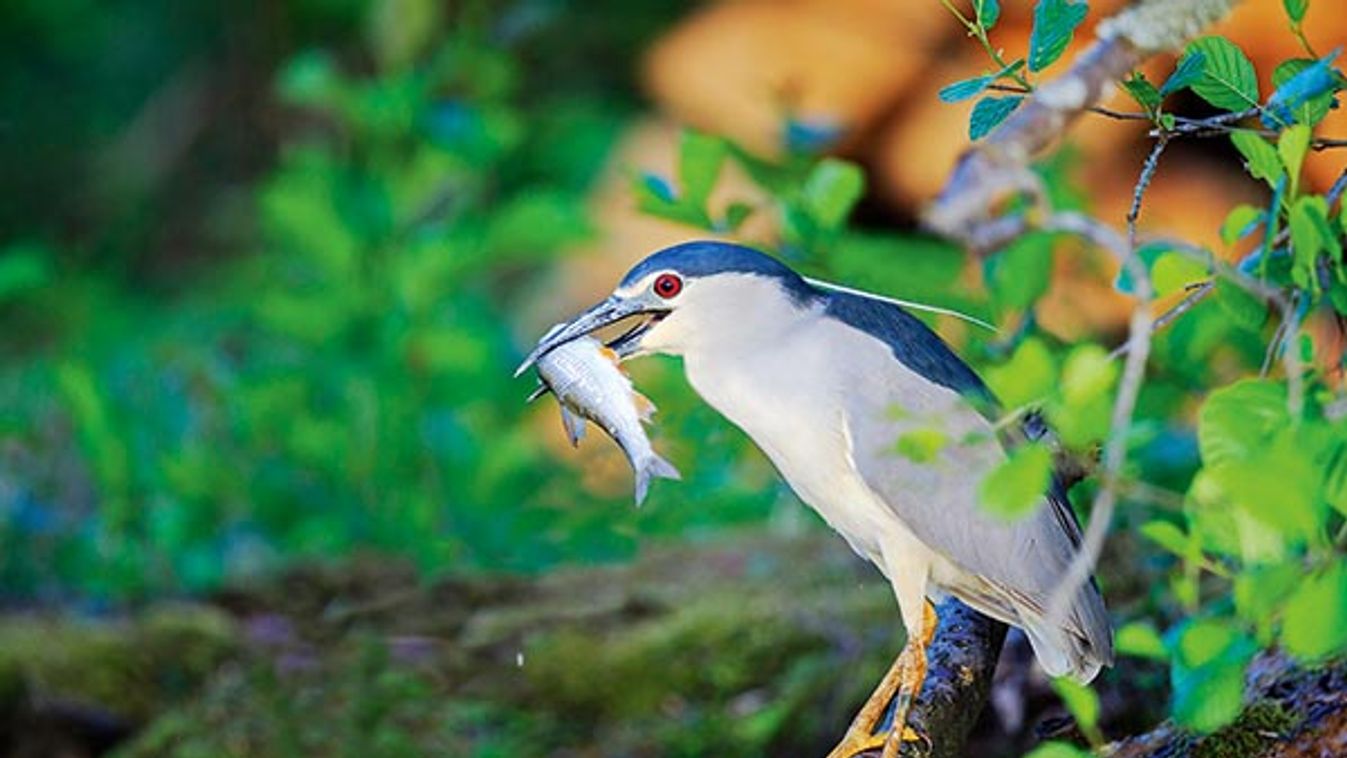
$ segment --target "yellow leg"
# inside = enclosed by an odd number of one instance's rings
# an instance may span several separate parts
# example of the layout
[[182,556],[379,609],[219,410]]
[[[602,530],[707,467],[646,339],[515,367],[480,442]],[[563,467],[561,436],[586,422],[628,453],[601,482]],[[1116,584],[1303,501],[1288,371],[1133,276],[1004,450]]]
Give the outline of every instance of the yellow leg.
[[[934,635],[938,619],[932,604],[926,600],[924,607],[924,629],[920,638],[909,638],[895,661],[857,714],[842,741],[829,753],[828,758],[849,758],[873,749],[883,748],[883,758],[897,758],[902,741],[914,741],[920,739],[919,735],[906,724],[907,715],[924,682],[927,666],[926,649]],[[897,701],[893,725],[889,731],[875,733],[875,729],[881,722],[888,705],[896,696]]]

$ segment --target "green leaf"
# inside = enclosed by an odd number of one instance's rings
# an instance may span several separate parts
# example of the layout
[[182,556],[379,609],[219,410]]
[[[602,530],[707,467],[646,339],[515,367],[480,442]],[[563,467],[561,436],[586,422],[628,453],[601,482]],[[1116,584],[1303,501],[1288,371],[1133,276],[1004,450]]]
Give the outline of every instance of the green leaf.
[[1231,210],[1222,225],[1220,233],[1223,242],[1228,246],[1232,245],[1252,232],[1265,217],[1264,209],[1247,204],[1240,204]]
[[803,200],[806,210],[823,229],[838,229],[864,192],[864,174],[856,164],[834,158],[825,158],[816,165],[803,186]]
[[1292,23],[1297,25],[1303,20],[1309,5],[1309,0],[1283,0],[1284,7],[1287,14]]
[[743,202],[733,202],[726,209],[722,223],[718,226],[725,232],[732,232],[738,229],[742,224],[754,211],[753,206]]
[[1247,329],[1260,329],[1267,319],[1268,309],[1266,304],[1236,284],[1224,278],[1217,278],[1215,300],[1222,311],[1236,324]]
[[[1158,293],[1162,295],[1204,277],[1209,270],[1208,265],[1192,260],[1188,255],[1172,250],[1172,246],[1162,242],[1145,243],[1137,249],[1137,255],[1146,266],[1153,279],[1159,275],[1164,281],[1152,281]],[[1133,294],[1134,288],[1130,270],[1124,266],[1118,272],[1114,285],[1117,290],[1126,294]],[[1169,289],[1161,290],[1161,285],[1165,285]]]
[[1289,197],[1297,196],[1299,177],[1303,160],[1308,150],[1311,139],[1311,130],[1309,126],[1298,124],[1285,129],[1280,136],[1277,146],[1277,150],[1283,165],[1290,179]]
[[1242,461],[1252,456],[1256,450],[1269,443],[1276,434],[1290,424],[1285,386],[1273,381],[1246,379],[1211,392],[1199,411],[1198,424],[1199,451],[1205,464],[1210,465]]
[[973,0],[973,9],[977,23],[986,30],[992,29],[996,24],[999,19],[1001,10],[999,4],[999,0]]
[[52,277],[48,251],[39,245],[26,243],[16,243],[0,251],[0,305],[25,293],[48,283]]
[[1085,405],[1099,396],[1108,394],[1117,379],[1120,370],[1119,363],[1109,357],[1108,352],[1098,345],[1092,344],[1084,344],[1074,348],[1064,363],[1061,380],[1061,386],[1063,397],[1068,406],[1077,407]]
[[1017,60],[997,72],[955,82],[943,87],[938,93],[939,99],[947,103],[954,103],[964,101],[982,93],[991,84],[997,80],[1011,75],[1024,66],[1024,60]]
[[900,455],[918,463],[929,463],[935,459],[948,442],[947,436],[940,429],[928,427],[907,431],[900,435],[895,445],[895,451]]
[[993,75],[984,75],[972,78],[954,82],[940,89],[937,97],[942,101],[948,103],[955,103],[963,101],[980,94],[993,82]]
[[1159,91],[1161,98],[1180,90],[1191,86],[1203,77],[1206,66],[1206,56],[1200,51],[1191,49],[1185,53],[1176,66],[1175,70],[1164,83]]
[[1187,557],[1191,555],[1193,542],[1189,535],[1178,526],[1168,521],[1157,519],[1143,524],[1139,530],[1141,534],[1169,552],[1180,557]]
[[[1325,511],[1319,498],[1319,487],[1322,476],[1293,428],[1286,428],[1252,448],[1243,457],[1227,459],[1207,467],[1230,501],[1249,516],[1288,539],[1303,543],[1313,542],[1320,538]],[[1257,530],[1258,524],[1250,524],[1250,529]],[[1268,472],[1276,472],[1276,476],[1269,476]]]
[[1033,305],[1047,290],[1051,282],[1053,250],[1053,238],[1051,234],[1035,233],[1020,237],[1003,250],[986,258],[983,268],[984,278],[998,306],[1004,309],[1025,309]]
[[1031,71],[1038,72],[1055,62],[1070,44],[1076,29],[1084,20],[1088,12],[1088,5],[1084,2],[1075,3],[1070,0],[1039,0],[1035,7],[1033,26],[1031,31],[1028,64]]
[[1283,644],[1291,654],[1304,661],[1318,661],[1347,650],[1347,565],[1340,557],[1326,570],[1303,579],[1288,600],[1285,608],[1282,635]]
[[1231,132],[1230,137],[1233,144],[1245,159],[1245,169],[1256,178],[1262,179],[1274,187],[1283,174],[1283,166],[1276,149],[1261,136],[1255,132],[1241,129]]
[[1343,77],[1331,66],[1340,51],[1336,50],[1324,57],[1295,68],[1294,73],[1280,83],[1274,83],[1275,89],[1268,101],[1260,118],[1264,125],[1270,128],[1278,128],[1314,115],[1314,108],[1306,110],[1305,106],[1325,97],[1331,99],[1334,92],[1342,88]]
[[276,81],[279,99],[289,104],[310,107],[329,107],[335,105],[345,92],[345,86],[336,65],[327,53],[316,51],[308,51],[297,55],[290,59],[281,70]]
[[1326,458],[1324,481],[1324,496],[1331,506],[1341,513],[1347,516],[1347,442],[1343,442],[1328,451]]
[[1193,283],[1207,279],[1210,274],[1209,268],[1182,253],[1171,251],[1163,254],[1154,263],[1151,270],[1152,282],[1157,296],[1163,296],[1183,290]]
[[1340,281],[1335,281],[1330,289],[1328,293],[1328,298],[1333,307],[1340,315],[1347,316],[1347,287]]
[[1145,622],[1132,622],[1125,625],[1116,632],[1115,645],[1118,652],[1127,655],[1158,660],[1164,660],[1168,658],[1168,651],[1161,637],[1154,627]]
[[1185,54],[1200,53],[1205,57],[1205,65],[1202,76],[1190,86],[1193,91],[1213,106],[1235,112],[1257,107],[1260,102],[1256,72],[1250,60],[1238,46],[1223,37],[1208,36],[1194,40],[1187,46]]
[[1100,708],[1097,694],[1088,686],[1080,683],[1068,677],[1057,677],[1052,680],[1052,686],[1075,719],[1084,731],[1088,732],[1094,730],[1098,724]]
[[683,133],[680,145],[678,164],[678,173],[685,203],[704,209],[705,203],[714,188],[718,176],[728,153],[726,143],[721,139],[690,130]]
[[1005,461],[986,475],[979,484],[979,500],[982,508],[990,514],[1008,520],[1021,518],[1031,513],[1040,505],[1051,481],[1052,465],[1052,453],[1045,444],[1035,442],[1023,445],[1013,450]]
[[1052,741],[1041,744],[1025,756],[1025,758],[1090,758],[1091,754],[1071,744],[1058,741]]
[[1140,71],[1133,71],[1131,75],[1122,82],[1125,89],[1144,111],[1148,113],[1154,113],[1160,106],[1162,97],[1153,84]]
[[1184,678],[1184,686],[1175,686],[1173,712],[1175,720],[1184,726],[1200,733],[1213,732],[1231,723],[1237,718],[1243,707],[1243,692],[1246,661],[1207,666],[1200,674],[1193,674]]
[[1307,196],[1299,199],[1292,205],[1289,217],[1289,226],[1293,256],[1292,279],[1299,286],[1317,293],[1319,289],[1319,279],[1316,266],[1320,254],[1332,244],[1339,244],[1327,220],[1327,203],[1323,197]]
[[1211,732],[1233,721],[1242,710],[1245,668],[1257,648],[1252,641],[1228,624],[1212,620],[1201,620],[1190,623],[1179,632],[1171,673],[1173,688],[1173,716],[1180,724],[1199,732]]
[[1240,617],[1253,624],[1262,624],[1270,619],[1274,612],[1279,611],[1284,602],[1302,581],[1304,577],[1302,569],[1293,562],[1283,562],[1264,565],[1246,566],[1235,578],[1233,596],[1236,610]]
[[989,133],[1004,120],[1020,105],[1024,98],[1018,95],[1005,97],[986,97],[980,100],[975,105],[970,116],[969,137],[972,141],[980,139]]
[[1057,380],[1057,370],[1052,355],[1043,341],[1036,338],[1029,338],[1019,343],[1007,364],[987,368],[986,377],[989,385],[995,394],[1007,408],[1015,409],[1039,403],[1051,393]]
[[[1318,124],[1329,112],[1333,106],[1334,95],[1331,91],[1310,97],[1295,106],[1287,105],[1288,113],[1296,122],[1312,126]],[[1310,59],[1291,59],[1279,64],[1274,71],[1272,78],[1273,86],[1280,90],[1294,78],[1312,67],[1319,66],[1321,61]],[[1341,77],[1335,76],[1337,85],[1341,87]],[[1288,114],[1284,113],[1277,116],[1284,121]],[[1313,90],[1308,87],[1302,91],[1307,94]]]

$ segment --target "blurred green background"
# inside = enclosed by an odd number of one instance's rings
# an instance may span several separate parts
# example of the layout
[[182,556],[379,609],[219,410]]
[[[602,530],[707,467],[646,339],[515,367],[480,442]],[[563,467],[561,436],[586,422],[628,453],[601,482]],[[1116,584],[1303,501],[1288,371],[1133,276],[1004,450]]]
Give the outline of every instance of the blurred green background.
[[[987,63],[939,3],[817,2],[715,4],[678,0],[247,0],[9,0],[0,18],[0,755],[177,755],[768,756],[822,753],[898,647],[899,621],[887,588],[797,501],[747,439],[694,397],[673,359],[634,364],[637,385],[661,407],[651,436],[685,479],[655,484],[644,509],[633,508],[627,464],[601,434],[567,447],[551,399],[525,405],[532,382],[510,374],[544,327],[609,289],[626,264],[668,241],[715,234],[760,244],[809,274],[972,313],[998,324],[994,334],[948,318],[933,321],[1011,407],[1041,405],[1069,447],[1087,451],[1107,436],[1118,366],[1104,357],[1123,335],[1132,303],[1108,256],[1065,237],[1033,233],[981,261],[915,230],[913,219],[966,140],[966,114],[935,93]],[[1290,723],[1298,701],[1241,712],[1244,677],[1259,651],[1286,645],[1299,662],[1319,663],[1347,650],[1347,427],[1342,414],[1342,319],[1319,297],[1301,306],[1308,403],[1293,418],[1281,380],[1248,381],[1276,352],[1281,333],[1260,301],[1224,285],[1157,336],[1123,471],[1123,499],[1099,576],[1128,655],[1086,695],[1030,674],[1027,647],[1012,640],[1000,702],[975,731],[976,755],[1017,755],[1053,731],[1035,727],[1071,712],[1091,739],[1139,732],[1169,715],[1194,730],[1229,735],[1236,754]],[[1171,146],[1144,217],[1233,261],[1247,252],[1254,207],[1220,229],[1232,205],[1268,200],[1224,140]],[[1083,137],[1036,165],[1056,208],[1089,211],[1119,225],[1146,147],[1144,118],[1116,134],[1087,121]],[[1225,27],[1265,69],[1300,52],[1275,0]],[[1209,273],[1157,247],[1146,261],[1170,297]],[[1034,4],[1008,2],[998,39],[1023,48]],[[1307,159],[1303,195],[1329,187],[1328,152]],[[1181,90],[1164,106],[1205,115],[1211,108]],[[1329,18],[1319,10],[1305,28],[1323,51]],[[1087,481],[1072,494],[1082,513],[1098,485]],[[1291,266],[1278,264],[1276,283],[1294,290]],[[1347,304],[1347,279],[1322,294]],[[1340,238],[1347,214],[1323,225]]]
[[[4,9],[0,196],[0,309],[5,360],[0,370],[0,432],[4,440],[0,586],[9,599],[80,597],[119,599],[203,589],[304,556],[336,556],[361,548],[408,555],[429,572],[469,568],[539,569],[563,561],[628,556],[641,533],[677,531],[704,518],[661,497],[643,514],[585,491],[523,421],[528,382],[509,379],[526,339],[515,310],[542,297],[557,259],[596,233],[583,202],[623,122],[639,107],[632,80],[635,53],[679,9],[676,3],[303,2],[286,3],[16,3]],[[730,520],[765,514],[767,500],[753,496],[721,516]]]

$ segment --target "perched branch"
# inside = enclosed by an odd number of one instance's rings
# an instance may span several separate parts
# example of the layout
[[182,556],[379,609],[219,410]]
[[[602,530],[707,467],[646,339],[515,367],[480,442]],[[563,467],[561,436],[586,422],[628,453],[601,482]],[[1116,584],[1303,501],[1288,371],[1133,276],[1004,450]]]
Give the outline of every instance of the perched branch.
[[[965,754],[962,744],[978,718],[989,694],[1000,651],[1007,629],[1005,625],[985,617],[952,597],[937,605],[938,627],[927,653],[929,666],[921,695],[909,715],[909,721],[926,739],[904,751],[909,758],[959,758]],[[881,752],[877,750],[864,754],[864,758],[880,758]],[[892,702],[886,720],[892,720]]]

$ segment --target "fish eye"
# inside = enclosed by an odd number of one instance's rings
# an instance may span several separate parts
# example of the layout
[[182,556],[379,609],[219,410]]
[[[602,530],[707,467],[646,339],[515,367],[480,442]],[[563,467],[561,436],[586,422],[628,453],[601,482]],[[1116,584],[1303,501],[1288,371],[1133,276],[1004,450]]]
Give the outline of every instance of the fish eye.
[[669,299],[677,295],[681,291],[683,284],[682,280],[678,275],[666,272],[659,275],[655,280],[653,286],[654,292],[663,299]]

